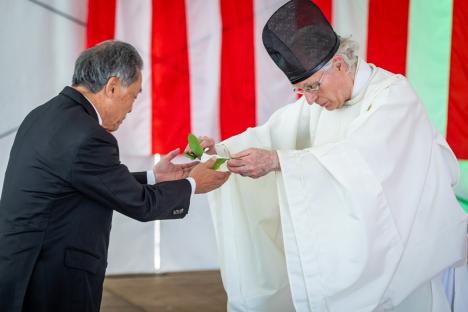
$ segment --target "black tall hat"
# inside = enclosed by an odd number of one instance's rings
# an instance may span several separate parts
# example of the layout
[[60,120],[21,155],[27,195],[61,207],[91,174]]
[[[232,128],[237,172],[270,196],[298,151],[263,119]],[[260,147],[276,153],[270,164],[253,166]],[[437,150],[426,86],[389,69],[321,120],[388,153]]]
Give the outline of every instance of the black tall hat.
[[278,9],[270,18],[263,29],[262,40],[267,51],[277,65],[286,75],[291,83],[295,84],[306,79],[321,69],[334,55],[338,49],[339,45],[339,39],[319,8],[311,0],[293,0],[288,2]]

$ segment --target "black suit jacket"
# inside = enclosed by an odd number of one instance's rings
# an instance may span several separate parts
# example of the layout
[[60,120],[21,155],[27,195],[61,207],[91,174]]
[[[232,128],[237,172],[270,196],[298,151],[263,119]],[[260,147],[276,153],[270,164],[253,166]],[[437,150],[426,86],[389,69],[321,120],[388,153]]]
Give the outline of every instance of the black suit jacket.
[[146,174],[131,174],[125,166],[120,163],[118,146],[114,137],[99,125],[95,110],[82,94],[67,86],[59,95],[31,112],[25,119],[18,130],[11,152],[0,202],[0,311],[99,311],[104,276],[107,263],[107,253],[113,209],[140,221],[182,218],[188,211],[191,193],[190,183],[185,180],[146,185]]

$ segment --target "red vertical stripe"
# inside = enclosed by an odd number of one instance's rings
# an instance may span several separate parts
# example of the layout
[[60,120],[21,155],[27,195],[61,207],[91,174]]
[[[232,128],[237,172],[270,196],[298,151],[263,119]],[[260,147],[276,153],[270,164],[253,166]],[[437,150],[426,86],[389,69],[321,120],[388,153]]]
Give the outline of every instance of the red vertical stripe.
[[220,89],[220,128],[221,138],[224,139],[242,132],[248,127],[255,126],[256,122],[255,77],[254,36],[253,5],[253,0],[220,0],[222,27],[221,66]]
[[405,74],[406,70],[406,63],[408,24],[409,0],[389,1],[377,0],[373,1],[369,1],[368,18],[368,30],[367,59],[369,62],[374,63],[378,66],[395,73]]
[[86,48],[91,47],[100,42],[105,40],[114,39],[115,33],[116,0],[88,0],[88,11],[86,35]]
[[450,69],[449,94],[447,134],[447,139],[452,149],[459,159],[468,160],[468,53],[468,2],[465,0],[453,0],[452,37],[452,43]]
[[190,120],[190,85],[186,19],[185,0],[152,0],[152,41],[151,45],[152,87],[152,152],[164,154],[176,147],[185,147],[187,143],[187,136],[191,129]]
[[332,0],[315,0],[311,1],[313,2],[320,8],[322,12],[329,22],[331,25],[332,23]]

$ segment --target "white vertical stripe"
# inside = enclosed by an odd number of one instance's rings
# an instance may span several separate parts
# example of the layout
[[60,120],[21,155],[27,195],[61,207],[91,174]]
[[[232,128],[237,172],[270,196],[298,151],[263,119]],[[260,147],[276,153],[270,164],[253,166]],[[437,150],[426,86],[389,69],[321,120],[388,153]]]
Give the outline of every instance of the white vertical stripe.
[[347,0],[333,0],[332,11],[333,9],[333,27],[338,34],[345,37],[351,36],[351,38],[359,43],[359,51],[358,55],[365,60],[366,59],[367,43],[368,12],[368,0],[355,0],[351,1]]
[[262,31],[264,26],[271,15],[282,5],[288,0],[254,0],[255,49],[256,91],[256,100],[257,126],[265,123],[272,113],[279,108],[287,104],[295,101],[295,95],[292,91],[292,87],[285,75],[276,65],[265,50],[262,40]]
[[189,48],[189,64],[191,99],[191,116],[192,132],[198,136],[206,135],[211,137],[218,141],[220,137],[219,124],[219,86],[220,72],[221,40],[221,24],[219,2],[214,0],[210,1],[202,0],[191,0],[186,2],[187,29]]
[[118,140],[121,154],[125,155],[144,156],[149,156],[151,153],[151,62],[150,54],[151,50],[151,25],[152,11],[151,0],[132,1],[130,0],[118,0],[116,12],[116,39],[130,43],[137,49],[143,59],[144,64],[143,75],[142,91],[135,103],[132,112],[127,117],[119,129],[115,134]]
[[[154,271],[159,272],[161,268],[161,222],[159,221],[155,221],[154,224]],[[159,162],[161,158],[159,154],[155,154],[154,157],[154,162],[155,164]]]
[[[142,171],[150,169],[154,159],[151,154],[151,102],[151,39],[152,11],[151,0],[132,1],[128,0],[117,0],[116,17],[116,32],[115,38],[132,44],[139,52],[144,62],[142,92],[134,104],[133,111],[127,117],[119,129],[115,134],[119,143],[121,161],[128,166],[131,171]],[[107,270],[110,273],[145,273],[154,272],[159,269],[160,257],[160,226],[159,221],[154,222],[142,223],[119,214],[115,214],[113,219],[109,250],[109,266]]]

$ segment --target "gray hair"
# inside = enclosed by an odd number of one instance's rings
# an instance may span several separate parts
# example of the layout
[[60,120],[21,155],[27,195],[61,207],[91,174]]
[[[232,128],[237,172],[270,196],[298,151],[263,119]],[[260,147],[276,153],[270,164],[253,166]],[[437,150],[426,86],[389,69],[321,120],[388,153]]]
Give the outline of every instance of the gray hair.
[[99,44],[82,52],[76,61],[72,81],[72,86],[80,85],[85,87],[93,93],[99,92],[111,77],[117,77],[125,87],[130,85],[138,79],[138,72],[143,68],[143,62],[141,57],[135,48],[130,44],[120,41],[109,40]]
[[[357,64],[358,60],[358,56],[357,53],[359,49],[359,44],[355,41],[351,39],[349,38],[351,37],[343,37],[339,36],[340,43],[337,51],[335,54],[335,56],[339,55],[342,56],[345,62],[348,66],[348,72],[350,71],[353,66]],[[330,60],[324,67],[324,69],[329,69],[332,64],[332,60]]]

